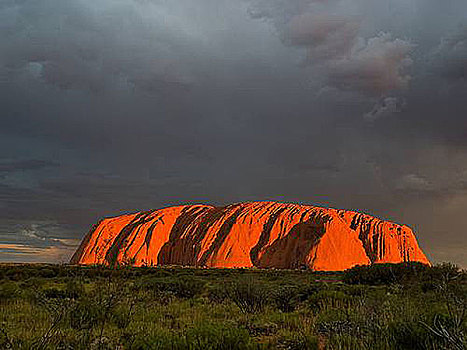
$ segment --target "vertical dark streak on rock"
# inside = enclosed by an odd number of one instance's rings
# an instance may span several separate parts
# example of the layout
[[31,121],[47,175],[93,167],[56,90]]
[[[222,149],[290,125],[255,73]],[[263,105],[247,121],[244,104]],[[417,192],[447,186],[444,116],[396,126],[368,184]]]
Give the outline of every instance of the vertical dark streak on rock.
[[152,214],[153,211],[142,212],[137,214],[133,220],[123,228],[115,239],[113,243],[110,248],[106,251],[105,259],[111,266],[116,264],[119,251],[124,245],[133,230],[138,226],[150,220],[146,219]]
[[379,259],[383,259],[384,254],[384,250],[385,242],[384,243],[385,238],[384,234],[380,234],[379,241],[378,253],[378,257]]
[[[101,219],[91,227],[91,228],[83,239],[80,245],[73,255],[70,261],[71,264],[78,264],[81,259],[85,249],[89,242],[92,236],[95,231],[104,220],[105,219]],[[101,231],[102,233],[102,228]]]
[[350,226],[350,227],[352,230],[356,230],[357,226],[357,222],[358,214],[355,214],[352,219]]
[[227,253],[226,255],[226,259],[228,259],[230,256],[232,252],[232,246]]
[[153,232],[158,223],[160,222],[164,223],[163,220],[163,218],[162,217],[153,222],[148,229],[145,237],[144,244],[146,245],[146,249],[149,250],[149,246],[152,238]]
[[303,212],[301,216],[299,221],[302,222],[303,222],[303,221],[305,217],[310,211],[312,209],[310,209],[303,211]]
[[217,255],[218,251],[224,242],[232,228],[237,218],[243,210],[241,204],[237,204],[226,208],[231,209],[240,206],[240,209],[238,209],[232,214],[230,216],[222,225],[218,232],[216,237],[214,241],[206,252],[205,252],[200,259],[199,264],[202,266],[206,265],[207,260],[211,257]]
[[[137,257],[143,247],[146,246],[146,250],[149,250],[149,247],[153,232],[158,223],[161,222],[163,223],[163,216],[160,217],[156,219],[152,218],[154,221],[147,230],[144,240],[143,244],[139,247],[138,251],[134,254]],[[132,241],[128,246],[127,249],[132,245],[134,241],[137,237],[137,235],[135,235]]]
[[400,254],[403,259],[404,262],[408,261],[407,260],[407,252],[406,245],[405,230],[404,232],[400,226],[397,231],[398,231],[399,239],[399,250],[402,249],[402,252],[399,251]]
[[257,263],[259,268],[270,267],[270,262],[273,261],[281,262],[283,264],[274,267],[283,268],[297,268],[306,263],[306,258],[313,247],[317,245],[321,238],[325,233],[325,225],[331,218],[324,215],[318,216],[296,224],[281,238],[274,241],[263,254]]
[[166,265],[176,263],[174,259],[176,255],[175,247],[182,247],[183,243],[181,240],[182,235],[186,232],[187,227],[194,221],[196,217],[206,210],[205,208],[198,206],[188,206],[183,208],[179,215],[175,221],[170,231],[168,240],[161,248],[158,254],[157,259],[157,265]]
[[369,258],[370,258],[371,263],[377,260],[379,256],[378,251],[379,253],[379,248],[380,238],[383,234],[383,230],[382,229],[383,223],[379,220],[374,227],[373,234],[371,238],[371,246],[369,250],[365,249]]
[[195,266],[199,266],[200,264],[198,260],[199,253],[201,249],[201,243],[205,238],[210,227],[219,220],[220,220],[225,213],[225,207],[212,207],[204,213],[197,226],[193,235],[193,242],[194,250],[193,254],[192,263]]
[[269,217],[267,221],[264,225],[258,241],[254,247],[250,251],[250,258],[253,266],[258,266],[258,256],[260,251],[269,240],[271,231],[275,223],[280,215],[286,208],[280,208],[272,214]]
[[224,215],[225,211],[225,207],[213,207],[206,211],[200,219],[200,221],[197,226],[193,235],[194,237],[194,244],[197,245],[202,242],[205,237],[210,226],[218,220]]
[[[98,245],[99,240],[105,227],[102,227],[99,231],[95,240],[95,242],[90,251],[91,252],[95,251],[99,248]],[[97,227],[96,228],[97,230]]]
[[[130,243],[126,245],[125,254],[127,253],[129,248],[133,245],[135,240],[138,238],[139,234],[137,232],[133,237]],[[149,218],[149,214],[145,219],[145,222],[140,225],[144,225],[143,224],[148,222],[155,219],[154,218],[154,217]],[[138,230],[142,229],[140,228],[142,227],[137,227]],[[153,212],[154,211],[151,211],[151,215]],[[134,254],[137,255],[137,254],[138,253]],[[139,253],[139,250],[138,251]]]
[[[353,219],[352,221],[357,229],[359,224],[359,232],[358,237],[361,242],[367,256],[372,263],[376,260],[377,256],[375,248],[378,244],[377,240],[380,234],[379,231],[379,227],[381,222],[374,223],[373,218],[368,220],[361,214],[357,214],[354,216],[355,222]],[[356,215],[358,217],[355,219]]]

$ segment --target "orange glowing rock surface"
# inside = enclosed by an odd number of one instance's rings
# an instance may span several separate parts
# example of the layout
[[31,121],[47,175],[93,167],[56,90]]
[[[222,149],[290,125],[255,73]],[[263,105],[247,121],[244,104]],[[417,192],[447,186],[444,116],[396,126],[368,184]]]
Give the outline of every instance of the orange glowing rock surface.
[[358,264],[416,261],[429,264],[428,260],[418,245],[414,234],[409,227],[382,220],[362,213],[304,205],[270,202],[249,202],[220,207],[204,205],[185,205],[103,219],[89,232],[72,258],[70,263],[83,264],[100,264],[131,263],[137,266],[172,265],[219,267],[297,268],[307,266],[315,270],[328,271],[344,270]]

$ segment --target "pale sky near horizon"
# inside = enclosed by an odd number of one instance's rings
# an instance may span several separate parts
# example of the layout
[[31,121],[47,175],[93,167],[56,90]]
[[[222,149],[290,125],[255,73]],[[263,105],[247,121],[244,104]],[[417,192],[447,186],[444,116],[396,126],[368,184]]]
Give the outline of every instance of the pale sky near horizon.
[[467,29],[467,2],[463,0],[128,0],[5,0],[0,3],[0,261],[29,262],[66,262],[85,233],[101,217],[183,203],[204,203],[223,205],[238,201],[275,200],[357,210],[413,227],[423,250],[433,262],[450,261],[467,268]]

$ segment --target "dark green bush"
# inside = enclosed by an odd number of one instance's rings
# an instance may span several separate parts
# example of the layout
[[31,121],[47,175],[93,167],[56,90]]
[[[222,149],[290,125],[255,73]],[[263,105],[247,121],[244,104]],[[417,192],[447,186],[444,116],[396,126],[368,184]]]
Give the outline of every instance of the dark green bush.
[[50,299],[77,299],[84,294],[84,287],[79,283],[73,280],[69,280],[66,285],[64,289],[53,287],[44,288],[42,291],[43,297]]
[[163,293],[172,295],[178,298],[190,299],[201,294],[204,289],[205,283],[203,280],[193,276],[179,276],[175,277],[162,278],[154,277],[148,277],[143,279],[136,284],[133,289],[151,291],[155,293]]
[[229,297],[227,290],[222,286],[215,285],[208,288],[207,292],[207,296],[210,301],[214,303],[222,303],[228,299]]
[[389,334],[392,339],[391,343],[393,344],[395,348],[402,350],[420,350],[427,349],[429,345],[430,341],[430,335],[426,328],[419,322],[399,321],[393,321],[389,326]]
[[297,307],[299,303],[300,299],[299,288],[295,286],[281,286],[275,291],[271,294],[271,298],[276,308],[283,312],[293,312]]
[[47,268],[42,268],[37,271],[37,275],[38,277],[47,278],[52,278],[57,277],[57,276],[59,272],[57,268],[45,267]]
[[455,265],[450,263],[445,263],[437,265],[431,267],[427,265],[416,262],[408,262],[410,263],[389,264],[360,265],[347,270],[344,273],[343,281],[348,284],[385,285],[397,283],[406,285],[412,287],[417,287],[424,292],[434,291],[444,284],[461,282],[467,280],[467,275]]
[[4,275],[7,279],[15,281],[19,281],[27,279],[28,277],[26,268],[16,267],[7,267],[4,271]]
[[234,327],[230,327],[222,325],[202,324],[194,328],[188,330],[185,335],[186,343],[190,349],[197,350],[220,350],[249,349],[253,348],[248,332],[244,329]]
[[254,313],[262,311],[267,303],[269,295],[269,290],[264,286],[258,282],[254,282],[250,279],[246,280],[242,279],[233,283],[227,288],[227,294],[230,300],[234,302],[239,308],[243,313]]
[[464,271],[460,270],[458,266],[450,263],[443,263],[434,266],[425,270],[421,278],[420,283],[421,290],[424,292],[435,291],[440,291],[448,286],[460,285],[466,280],[467,275]]
[[66,284],[65,291],[68,297],[72,299],[77,299],[85,294],[85,292],[83,284],[73,279],[69,279]]
[[299,286],[298,295],[300,301],[302,302],[307,300],[314,295],[319,292],[320,288],[315,284],[307,284],[303,286]]
[[121,305],[120,307],[116,308],[113,310],[111,310],[110,317],[111,322],[117,326],[118,328],[123,329],[127,328],[131,322],[132,318],[131,317],[131,311],[127,305]]
[[196,296],[200,294],[203,290],[205,283],[197,278],[185,276],[182,276],[176,279],[170,279],[160,280],[156,285],[157,291],[173,294],[175,297],[188,299]]
[[[430,344],[432,349],[456,349],[463,350],[467,349],[467,325],[465,325],[465,320],[460,320],[457,316],[452,314],[448,315],[441,315],[437,314],[428,324],[423,322],[422,324],[429,335]],[[464,305],[463,314],[467,311],[465,308],[467,305]]]
[[347,294],[342,291],[336,290],[331,290],[323,289],[309,297],[307,301],[308,307],[313,310],[319,310],[328,307],[340,309],[344,309],[349,307],[358,301],[358,298]]
[[402,283],[411,281],[415,279],[421,279],[426,272],[430,267],[424,264],[416,262],[409,262],[411,263],[389,264],[359,265],[347,270],[344,272],[343,281],[349,284],[385,285],[395,283]]
[[14,282],[9,281],[5,281],[5,282],[0,283],[0,301],[10,299],[16,298],[20,293],[20,291],[16,283]]
[[74,329],[81,330],[90,330],[98,324],[101,317],[102,311],[103,313],[102,307],[94,303],[90,299],[80,300],[71,310],[69,316],[70,327]]

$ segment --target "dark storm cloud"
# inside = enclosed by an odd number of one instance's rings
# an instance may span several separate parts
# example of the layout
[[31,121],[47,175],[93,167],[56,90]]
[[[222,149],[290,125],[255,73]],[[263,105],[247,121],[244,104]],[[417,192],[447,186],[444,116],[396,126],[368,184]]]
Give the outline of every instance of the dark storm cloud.
[[0,3],[0,212],[0,260],[63,260],[98,217],[180,203],[207,202],[222,204],[240,200],[272,199],[319,204],[365,211],[414,226],[419,231],[421,244],[434,259],[451,259],[466,266],[464,221],[459,213],[467,208],[467,132],[465,96],[466,34],[467,4],[462,0],[443,2],[436,0],[392,0],[385,2],[361,0],[251,0],[113,1],[11,0]]
[[293,17],[288,25],[288,30],[285,39],[289,41],[291,45],[302,46],[308,48],[307,60],[318,63],[325,60],[344,57],[352,48],[356,41],[360,24],[359,18],[347,17],[324,13],[307,13],[299,15]]
[[372,38],[371,38],[359,48],[355,48],[353,52],[348,57],[336,62],[331,63],[329,77],[330,84],[339,88],[360,91],[366,94],[371,94],[382,95],[395,90],[407,88],[411,77],[403,73],[403,69],[411,65],[412,61],[409,57],[409,53],[412,47],[408,42],[398,39],[392,39],[390,35],[384,33]]
[[[17,20],[8,20],[4,28],[7,51],[2,60],[3,65],[11,70],[20,69],[26,70],[41,79],[62,89],[81,88],[95,92],[107,88],[134,86],[146,89],[150,80],[149,89],[157,83],[183,84],[190,79],[177,68],[178,63],[172,52],[177,50],[177,45],[197,45],[196,38],[190,43],[178,34],[178,28],[162,27],[163,23],[145,21],[138,8],[124,3],[103,2],[93,6],[88,2],[80,1],[74,2],[47,0],[42,2],[29,1],[6,9],[5,12]],[[8,22],[14,26],[14,33]]]
[[441,38],[441,42],[436,48],[433,53],[434,59],[434,64],[444,78],[456,81],[462,80],[465,84],[467,77],[467,23],[463,23],[454,31]]
[[55,167],[60,165],[54,161],[45,160],[29,159],[31,160],[12,160],[4,161],[0,160],[0,173],[9,173],[19,171],[36,170],[51,167]]
[[373,109],[364,116],[367,120],[372,121],[392,115],[393,113],[397,113],[401,112],[404,107],[405,102],[395,97],[385,97],[378,102]]
[[[409,41],[397,38],[393,38],[391,34],[382,32],[366,39],[360,36],[361,28],[365,19],[351,11],[347,13],[345,4],[353,1],[308,1],[307,5],[291,8],[284,2],[279,2],[275,4],[284,11],[268,11],[255,13],[255,17],[262,16],[273,19],[277,26],[285,43],[292,46],[303,47],[307,50],[305,63],[314,66],[324,75],[325,83],[329,86],[373,96],[380,96],[396,90],[407,88],[411,77],[405,70],[413,63],[410,56],[413,46]],[[288,16],[283,16],[286,11],[290,11]],[[260,7],[265,5],[261,2],[256,6]]]

